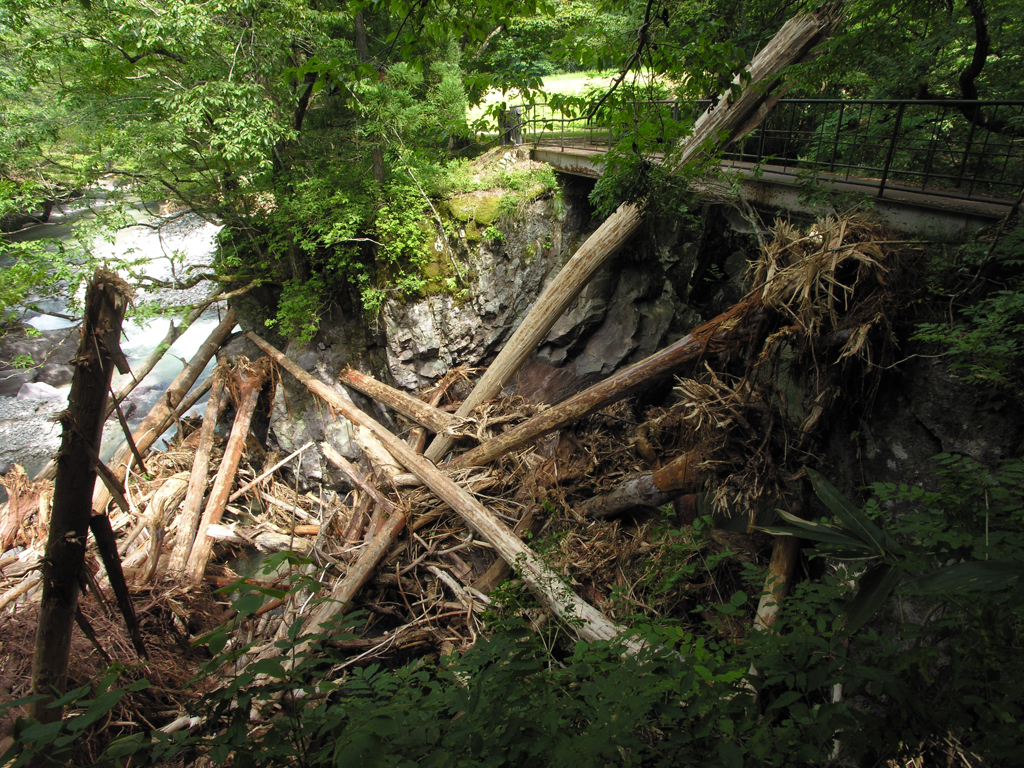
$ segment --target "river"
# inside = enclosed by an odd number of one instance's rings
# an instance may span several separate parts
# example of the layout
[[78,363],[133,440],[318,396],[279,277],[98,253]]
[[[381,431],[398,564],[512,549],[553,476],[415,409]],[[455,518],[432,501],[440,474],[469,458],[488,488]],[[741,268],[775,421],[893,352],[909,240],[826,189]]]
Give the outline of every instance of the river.
[[[17,462],[32,476],[55,452],[60,442],[60,429],[50,420],[66,406],[70,383],[70,367],[46,366],[35,369],[6,370],[0,397],[0,472]],[[188,268],[210,265],[215,251],[215,239],[220,227],[189,212],[160,216],[157,205],[138,203],[129,211],[138,224],[118,230],[110,242],[99,236],[92,241],[93,252],[102,258],[141,260],[145,274],[159,280],[170,280],[176,272],[180,278]],[[128,421],[132,429],[139,424],[166,388],[218,323],[221,310],[213,306],[178,339],[156,367],[127,399]],[[144,321],[130,308],[120,345],[131,367],[136,368],[166,335],[170,320],[162,316]],[[106,204],[101,195],[88,207],[55,209],[49,223],[24,229],[8,237],[17,240],[52,238],[67,240],[74,236],[74,224],[91,218],[94,208]],[[58,315],[32,312],[26,315],[24,324],[45,334],[44,346],[71,335],[65,343],[66,358],[77,344],[77,323],[57,316],[66,313],[65,300],[43,302],[40,308]],[[211,283],[204,281],[186,290],[161,289],[136,292],[136,306],[156,301],[163,308],[198,302],[210,293]],[[102,456],[108,458],[123,437],[115,419],[110,421],[104,432]],[[115,374],[113,385],[116,390],[132,376]],[[202,401],[192,410],[200,412],[204,406]],[[203,378],[216,364],[212,360]]]

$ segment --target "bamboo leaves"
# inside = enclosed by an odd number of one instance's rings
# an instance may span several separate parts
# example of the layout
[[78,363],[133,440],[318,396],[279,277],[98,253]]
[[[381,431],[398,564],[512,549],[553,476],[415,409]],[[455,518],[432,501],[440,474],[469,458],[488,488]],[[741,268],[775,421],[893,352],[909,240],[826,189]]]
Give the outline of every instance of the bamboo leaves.
[[793,527],[775,526],[760,529],[778,536],[794,536],[815,542],[815,554],[838,560],[869,561],[867,569],[859,578],[856,592],[845,608],[846,620],[844,633],[849,635],[864,627],[895,589],[901,595],[929,596],[949,600],[954,595],[1009,590],[1019,585],[1024,577],[1024,562],[969,560],[947,565],[909,580],[897,590],[897,585],[909,572],[913,548],[897,542],[816,471],[808,468],[807,473],[817,496],[835,517],[832,522],[804,520],[783,510],[777,510],[781,517]]

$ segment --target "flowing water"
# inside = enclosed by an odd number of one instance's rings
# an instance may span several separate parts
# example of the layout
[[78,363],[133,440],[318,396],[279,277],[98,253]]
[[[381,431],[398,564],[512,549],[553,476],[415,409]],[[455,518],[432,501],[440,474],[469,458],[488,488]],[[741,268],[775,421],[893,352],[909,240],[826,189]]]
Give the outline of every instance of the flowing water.
[[[102,258],[141,260],[144,273],[160,281],[183,277],[189,267],[210,266],[215,249],[215,237],[220,228],[189,212],[161,218],[155,211],[156,206],[139,204],[130,213],[139,224],[118,230],[111,243],[99,238],[92,245],[94,253]],[[5,391],[11,396],[0,396],[0,472],[12,463],[21,463],[31,477],[59,446],[59,427],[48,420],[65,407],[70,384],[53,386],[30,371],[26,376],[37,380],[24,383],[16,376]],[[129,425],[134,429],[217,324],[221,310],[213,306],[178,339],[150,374],[138,385],[126,403]],[[132,319],[130,310],[120,345],[131,367],[136,369],[167,333],[170,320],[159,317],[147,321]],[[65,240],[72,236],[72,221],[93,215],[89,208],[55,211],[50,223],[25,229],[11,236],[19,240],[50,238]],[[41,308],[55,314],[31,313],[24,319],[28,326],[58,336],[63,328],[73,335],[73,343],[77,345],[77,323],[58,316],[66,313],[66,302],[58,300],[43,303]],[[136,293],[135,304],[155,302],[164,307],[184,305],[199,301],[210,293],[210,283],[204,281],[186,290],[161,289]],[[105,428],[102,456],[107,459],[123,438],[115,419]],[[113,384],[115,391],[132,377],[115,374]],[[202,377],[207,376],[215,363],[211,361]],[[192,411],[204,408],[202,400]]]

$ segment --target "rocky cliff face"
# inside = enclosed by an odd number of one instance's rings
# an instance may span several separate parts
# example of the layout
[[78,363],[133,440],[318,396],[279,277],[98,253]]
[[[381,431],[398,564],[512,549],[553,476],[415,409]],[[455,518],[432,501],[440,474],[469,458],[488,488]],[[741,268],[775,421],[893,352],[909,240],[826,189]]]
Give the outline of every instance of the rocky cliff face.
[[[665,222],[652,226],[648,236],[611,260],[595,277],[551,331],[544,343],[526,365],[516,385],[523,394],[550,404],[621,367],[648,356],[739,295],[738,289],[728,288],[731,278],[738,283],[745,270],[749,238],[731,231],[719,212],[703,211],[705,228],[716,228],[714,237],[702,236],[702,227],[684,228],[680,222]],[[471,281],[464,299],[443,292],[415,301],[390,301],[384,308],[387,371],[398,386],[414,391],[429,385],[453,365],[487,365],[547,284],[599,223],[591,220],[588,183],[565,179],[560,193],[535,200],[511,218],[460,221],[460,236],[454,255]],[[484,226],[501,229],[501,239],[477,237]],[[685,304],[683,297],[704,291],[700,307]],[[722,283],[718,293],[707,291],[707,283]],[[716,278],[706,272],[711,265]]]

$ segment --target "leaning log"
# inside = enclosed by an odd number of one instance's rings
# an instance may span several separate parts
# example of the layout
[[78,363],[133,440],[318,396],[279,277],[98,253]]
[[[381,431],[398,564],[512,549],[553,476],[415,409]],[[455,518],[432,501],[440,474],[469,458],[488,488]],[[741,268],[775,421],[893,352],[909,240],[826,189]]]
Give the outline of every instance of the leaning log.
[[212,382],[209,397],[205,411],[185,497],[178,520],[176,537],[168,567],[172,573],[184,572],[198,528],[202,503],[205,493],[211,453],[214,443],[215,431],[221,409],[221,400],[229,373],[225,367],[218,367],[211,376]]
[[205,534],[210,525],[219,524],[225,509],[251,422],[263,388],[270,376],[270,362],[265,358],[253,364],[246,364],[246,370],[240,372],[241,380],[238,408],[229,438],[188,558],[185,569],[185,578],[191,584],[198,585],[202,580],[215,540]]
[[689,452],[681,455],[660,469],[638,475],[628,479],[609,492],[592,498],[581,505],[585,515],[599,519],[608,517],[629,508],[640,506],[658,507],[669,502],[676,496],[693,490],[699,479],[697,468],[702,459],[698,452]]
[[[139,451],[144,454],[175,421],[177,408],[236,323],[235,310],[229,309],[223,319],[185,367],[171,383],[163,396],[133,433],[133,439]],[[131,453],[126,443],[116,451],[109,463],[112,472],[120,482],[124,482]],[[111,497],[105,487],[97,487],[93,497],[93,508],[98,514],[103,512]]]
[[638,391],[685,364],[694,362],[707,352],[719,351],[756,332],[761,315],[759,298],[751,296],[656,354],[622,370],[584,391],[546,410],[511,429],[457,457],[452,464],[457,468],[484,465],[511,451],[531,443],[544,434],[564,427]]
[[345,418],[371,431],[406,468],[415,474],[442,500],[447,504],[475,531],[496,550],[498,554],[518,572],[525,583],[551,611],[576,630],[583,639],[590,641],[621,640],[630,652],[638,652],[644,644],[623,636],[624,630],[575,594],[554,571],[472,496],[422,456],[418,454],[374,420],[348,402],[326,385],[316,380],[256,334],[249,332],[247,336],[316,395],[320,396]]
[[98,270],[88,288],[79,350],[73,361],[75,368],[67,409],[58,417],[63,429],[61,446],[57,458],[57,471],[46,552],[43,561],[43,586],[33,659],[32,692],[44,696],[30,706],[30,715],[40,722],[53,722],[62,716],[61,708],[47,706],[53,701],[52,690],[63,692],[65,688],[72,627],[77,609],[91,512],[91,500],[97,473],[92,457],[99,452],[104,420],[106,399],[114,367],[114,356],[109,344],[119,338],[125,310],[134,291],[114,273]]
[[[700,161],[702,157],[712,158],[715,152],[754,128],[770,110],[773,93],[781,83],[781,74],[787,67],[808,57],[816,46],[827,38],[837,27],[842,13],[842,2],[827,4],[812,14],[802,14],[789,20],[746,68],[749,82],[737,99],[723,94],[698,120],[691,135],[684,140],[672,167],[676,171]],[[496,396],[546,336],[556,322],[599,268],[605,264],[639,228],[644,205],[626,202],[622,204],[580,248],[543,292],[520,325],[456,413],[464,419],[481,403]],[[452,439],[439,434],[424,454],[433,461],[439,461],[451,449]]]
[[346,368],[339,376],[340,382],[385,405],[405,416],[414,422],[436,433],[441,433],[459,423],[459,419],[429,404],[385,384],[352,368]]
[[174,343],[215,303],[232,299],[245,294],[258,285],[253,282],[243,287],[229,292],[213,294],[195,305],[186,317],[177,326],[171,321],[166,335],[132,374],[132,379],[116,391],[113,401],[108,406],[107,414],[108,418],[112,413],[116,403],[120,403],[143,381]]
[[380,494],[359,471],[326,442],[320,444],[325,456],[345,473],[381,506],[385,513],[378,518],[378,526],[366,532],[367,546],[362,548],[357,559],[350,567],[344,578],[335,585],[328,599],[320,604],[304,623],[303,634],[312,634],[317,632],[322,624],[347,611],[356,595],[374,574],[380,562],[391,548],[407,522],[407,513],[402,509],[396,507]]

